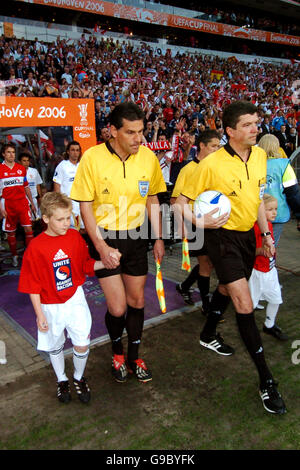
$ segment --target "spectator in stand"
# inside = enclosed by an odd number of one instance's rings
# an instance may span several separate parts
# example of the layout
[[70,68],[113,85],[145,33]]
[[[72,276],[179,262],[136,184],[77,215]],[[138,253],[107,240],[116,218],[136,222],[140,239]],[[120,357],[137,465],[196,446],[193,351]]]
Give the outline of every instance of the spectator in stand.
[[288,137],[286,133],[286,125],[284,124],[280,126],[280,131],[275,133],[279,141],[280,145],[280,146],[284,151],[286,155],[288,152]]
[[39,92],[38,91],[38,96],[43,97],[59,97],[59,87],[55,78],[51,77],[50,76],[49,80],[45,80],[42,85]]
[[108,142],[111,137],[110,129],[106,126],[100,129],[98,142],[96,143],[100,144],[101,143]]
[[68,84],[68,85],[72,85],[72,79],[73,81],[72,75],[71,75],[69,66],[65,66],[63,74],[61,75],[61,79],[65,79]]
[[286,129],[286,133],[288,137],[290,133],[290,131],[294,126],[295,128],[296,122],[296,121],[294,117],[292,116],[287,116]]
[[[169,189],[173,187],[172,183],[170,181],[170,172],[172,156],[172,151],[158,150],[159,151],[155,152],[158,159],[160,163],[160,167],[162,172],[165,183],[166,183],[167,189]],[[168,140],[166,135],[164,134],[160,134],[154,142],[163,142]],[[156,138],[154,135],[154,139]]]
[[271,132],[270,123],[270,119],[269,115],[265,115],[261,123],[261,133],[260,135],[261,137],[266,134],[270,134]]
[[29,72],[28,75],[28,76],[24,83],[25,85],[30,91],[35,92],[37,91],[38,84],[36,80],[35,79],[33,72]]
[[272,125],[274,128],[275,132],[280,132],[281,126],[286,124],[286,120],[284,116],[283,112],[280,108],[279,110],[277,110],[276,114],[272,121]]
[[170,135],[173,135],[179,123],[181,128],[183,124],[182,122],[180,125],[181,116],[180,109],[176,109],[174,112],[173,119],[168,123],[168,127]]
[[295,151],[298,146],[298,138],[297,134],[296,127],[291,127],[289,132],[288,139],[288,157],[290,157],[294,151]]
[[152,142],[152,141],[154,134],[153,125],[152,121],[147,121],[146,123],[146,127],[144,132],[144,136],[147,142]]
[[168,125],[172,120],[174,116],[174,108],[172,107],[172,103],[170,98],[168,97],[166,100],[165,105],[163,111],[163,117],[165,120]]
[[93,98],[93,92],[91,88],[88,80],[85,80],[81,86],[82,96],[82,98],[86,98],[91,99]]
[[148,118],[148,120],[152,122],[157,120],[159,115],[160,115],[160,106],[159,104],[155,104]]

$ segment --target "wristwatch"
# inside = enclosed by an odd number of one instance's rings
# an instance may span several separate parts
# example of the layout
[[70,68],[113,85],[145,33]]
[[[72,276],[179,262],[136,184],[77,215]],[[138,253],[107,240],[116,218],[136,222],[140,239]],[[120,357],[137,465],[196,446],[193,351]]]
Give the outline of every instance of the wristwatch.
[[262,238],[263,237],[270,236],[271,234],[271,232],[269,231],[267,232],[265,232],[261,233]]

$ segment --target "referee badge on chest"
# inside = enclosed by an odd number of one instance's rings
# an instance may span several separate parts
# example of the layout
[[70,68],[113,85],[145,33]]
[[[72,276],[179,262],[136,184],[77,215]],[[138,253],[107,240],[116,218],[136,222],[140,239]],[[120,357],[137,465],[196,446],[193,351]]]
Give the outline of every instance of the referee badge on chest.
[[148,193],[149,189],[149,181],[138,180],[139,191],[140,195],[144,198]]

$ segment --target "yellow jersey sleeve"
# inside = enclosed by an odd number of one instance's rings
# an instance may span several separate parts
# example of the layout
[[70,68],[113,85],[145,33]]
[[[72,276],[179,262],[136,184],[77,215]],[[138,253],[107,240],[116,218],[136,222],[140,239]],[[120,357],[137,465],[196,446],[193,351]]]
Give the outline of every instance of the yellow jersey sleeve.
[[192,173],[191,173],[187,185],[186,183],[186,179],[183,181],[184,185],[181,189],[180,193],[189,199],[193,201],[203,192],[210,189],[210,172],[209,168],[206,164],[205,159],[199,163]]
[[181,170],[176,180],[176,181],[172,194],[171,198],[177,198],[181,193],[185,185],[185,173]]
[[187,184],[189,184],[190,179],[193,174],[195,170],[198,166],[199,162],[191,161],[191,162],[184,166],[180,171],[175,184],[172,194],[172,198],[178,197],[183,191]]

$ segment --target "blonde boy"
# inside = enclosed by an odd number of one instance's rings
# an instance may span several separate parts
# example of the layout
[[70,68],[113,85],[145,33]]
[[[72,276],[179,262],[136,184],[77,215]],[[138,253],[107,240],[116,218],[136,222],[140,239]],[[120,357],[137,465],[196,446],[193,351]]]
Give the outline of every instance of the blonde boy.
[[65,340],[64,330],[66,329],[73,345],[73,356],[74,372],[73,381],[79,400],[87,404],[90,400],[90,390],[86,379],[83,375],[89,352],[91,321],[91,314],[82,288],[86,275],[93,276],[95,269],[103,269],[102,261],[96,261],[90,258],[85,242],[77,231],[69,228],[72,208],[72,202],[65,194],[50,192],[43,196],[40,207],[42,217],[48,228],[33,240],[24,254],[19,283],[19,291],[29,294],[36,316],[38,331],[38,340],[37,349],[48,352],[55,373],[57,377],[57,398],[64,403],[68,403],[71,399],[69,382],[65,372],[65,364],[63,351]]

